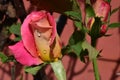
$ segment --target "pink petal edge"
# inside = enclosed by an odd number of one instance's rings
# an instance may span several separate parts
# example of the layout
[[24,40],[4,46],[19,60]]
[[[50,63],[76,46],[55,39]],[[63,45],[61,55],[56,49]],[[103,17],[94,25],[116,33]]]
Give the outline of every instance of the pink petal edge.
[[50,21],[50,25],[53,26],[53,29],[51,38],[50,45],[52,44],[56,36],[56,31],[57,33],[56,28],[56,23],[53,16],[51,15],[49,14],[51,13],[47,13],[48,19]]
[[33,65],[37,65],[42,63],[42,59],[41,61],[38,57],[36,58],[30,55],[28,51],[25,49],[22,41],[19,42],[12,46],[9,46],[9,48],[16,59],[17,61],[23,65],[29,66]]
[[21,27],[21,34],[23,42],[23,43],[25,47],[30,53],[32,56],[36,57],[39,55],[37,55],[35,43],[34,38],[29,26],[29,22],[31,21],[31,16],[32,18],[33,13],[32,13],[28,15],[24,21]]

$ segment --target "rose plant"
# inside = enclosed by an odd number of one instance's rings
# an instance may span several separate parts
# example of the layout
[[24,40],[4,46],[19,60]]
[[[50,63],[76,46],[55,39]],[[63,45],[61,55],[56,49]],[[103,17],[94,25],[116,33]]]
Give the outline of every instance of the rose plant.
[[[51,0],[51,2],[47,0],[43,1],[44,0],[29,0],[33,8],[30,14],[28,14],[21,26],[20,30],[15,28],[19,28],[17,27],[10,28],[10,32],[14,38],[9,38],[14,41],[14,40],[19,34],[19,38],[15,41],[17,41],[14,45],[10,45],[8,46],[10,51],[9,53],[11,53],[15,60],[21,64],[26,67],[24,71],[29,72],[35,75],[41,68],[43,71],[43,66],[47,64],[50,64],[58,80],[66,80],[66,74],[63,66],[61,60],[62,62],[62,57],[66,54],[70,55],[74,53],[81,61],[85,62],[86,58],[85,56],[88,56],[90,61],[92,61],[94,71],[94,75],[96,80],[100,80],[100,77],[97,65],[97,59],[99,56],[101,51],[96,50],[97,41],[100,37],[105,36],[105,34],[109,28],[117,27],[120,26],[120,23],[110,23],[110,21],[109,17],[120,8],[117,8],[112,11],[111,10],[110,1],[112,0],[61,0],[57,1],[55,0]],[[56,26],[56,22],[51,14],[51,13],[56,12],[60,14],[60,15],[64,15],[68,18],[72,20],[75,28],[66,46],[61,46],[61,41],[58,34],[57,33]],[[3,62],[7,62],[11,61],[11,54],[10,56],[6,56],[0,53],[0,57]],[[86,38],[86,34],[89,34],[91,42],[89,43]],[[43,74],[42,72],[39,73]],[[65,6],[62,5],[64,4]]]

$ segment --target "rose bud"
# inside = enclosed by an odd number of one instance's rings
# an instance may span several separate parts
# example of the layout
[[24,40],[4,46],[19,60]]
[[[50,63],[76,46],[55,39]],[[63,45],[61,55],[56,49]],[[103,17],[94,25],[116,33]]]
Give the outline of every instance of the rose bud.
[[[99,30],[96,30],[97,31],[96,35],[97,33],[96,37],[97,37],[101,36],[105,34],[107,30],[107,25],[103,24],[103,23],[107,22],[108,17],[110,10],[110,4],[107,2],[103,0],[98,0],[94,1],[94,4],[92,5],[88,5],[90,6],[86,5],[86,15],[87,13],[86,20],[86,25],[89,31],[92,29],[94,29],[94,28],[93,28],[91,28],[99,25],[95,25],[93,26],[94,22],[95,24],[100,22],[99,27],[100,28],[96,28],[97,29]],[[99,22],[95,20],[97,19],[100,18]],[[96,32],[94,30],[92,30],[93,31],[95,32],[92,33]]]
[[107,25],[103,24],[101,27],[100,31],[101,35],[104,35],[107,31]]
[[93,8],[97,17],[101,17],[101,19],[104,23],[105,22],[107,21],[110,10],[110,4],[107,2],[103,0],[96,0],[95,5],[94,3]]
[[33,12],[28,15],[24,21],[21,27],[21,34],[22,40],[15,44],[16,45],[10,46],[9,47],[9,48],[14,56],[18,62],[24,65],[30,66],[33,65],[38,65],[44,62],[49,62],[58,60],[62,56],[61,51],[61,45],[59,37],[57,34],[56,27],[56,23],[53,17],[54,16],[51,16],[49,12],[43,11],[36,11],[38,12]]

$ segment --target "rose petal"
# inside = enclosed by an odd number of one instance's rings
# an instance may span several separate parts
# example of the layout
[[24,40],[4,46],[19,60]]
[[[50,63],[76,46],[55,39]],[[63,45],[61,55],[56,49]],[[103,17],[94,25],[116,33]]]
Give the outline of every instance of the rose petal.
[[37,65],[41,63],[43,63],[41,62],[43,61],[38,58],[36,58],[30,55],[29,52],[28,53],[26,49],[25,49],[22,41],[19,42],[12,46],[9,46],[9,48],[16,59],[17,61],[24,65],[30,66],[33,65]]
[[37,27],[44,28],[52,28],[52,27],[49,23],[47,17],[47,16],[43,18],[38,21],[35,21],[38,23],[35,23],[39,26]]
[[34,53],[38,53],[36,51],[35,43],[34,42],[34,38],[31,31],[29,27],[29,22],[31,21],[31,17],[30,19],[31,15],[27,16],[27,17],[24,21],[21,27],[21,34],[23,42],[23,43],[25,47],[30,53],[32,56],[37,57],[37,54]]
[[51,60],[50,56],[51,58],[50,54],[50,50],[49,43],[46,39],[45,40],[43,36],[38,36],[38,33],[36,29],[34,32],[34,35],[36,44],[37,48],[36,46],[38,52],[37,52],[43,61],[50,61]]
[[57,33],[56,28],[56,24],[54,19],[53,16],[50,15],[50,13],[47,13],[49,22],[50,22],[50,25],[53,26],[51,39],[50,44],[50,46],[53,42],[56,36],[56,31]]
[[53,56],[54,58],[58,58],[59,56],[59,59],[62,55],[61,54],[61,47],[62,47],[58,34],[55,39],[55,44],[53,50]]
[[33,32],[33,34],[36,29],[38,31],[40,35],[42,35],[48,40],[50,40],[52,32],[52,28],[53,30],[52,25],[51,27],[47,19],[45,18],[43,18],[38,21],[34,22],[30,22],[30,27]]

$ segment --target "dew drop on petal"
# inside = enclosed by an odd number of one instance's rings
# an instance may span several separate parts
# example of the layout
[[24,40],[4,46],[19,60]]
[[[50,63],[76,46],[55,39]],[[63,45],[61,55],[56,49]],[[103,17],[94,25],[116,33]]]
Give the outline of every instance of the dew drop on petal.
[[40,37],[41,35],[41,33],[37,31],[37,36]]
[[43,50],[43,53],[46,54],[48,52],[45,50]]

